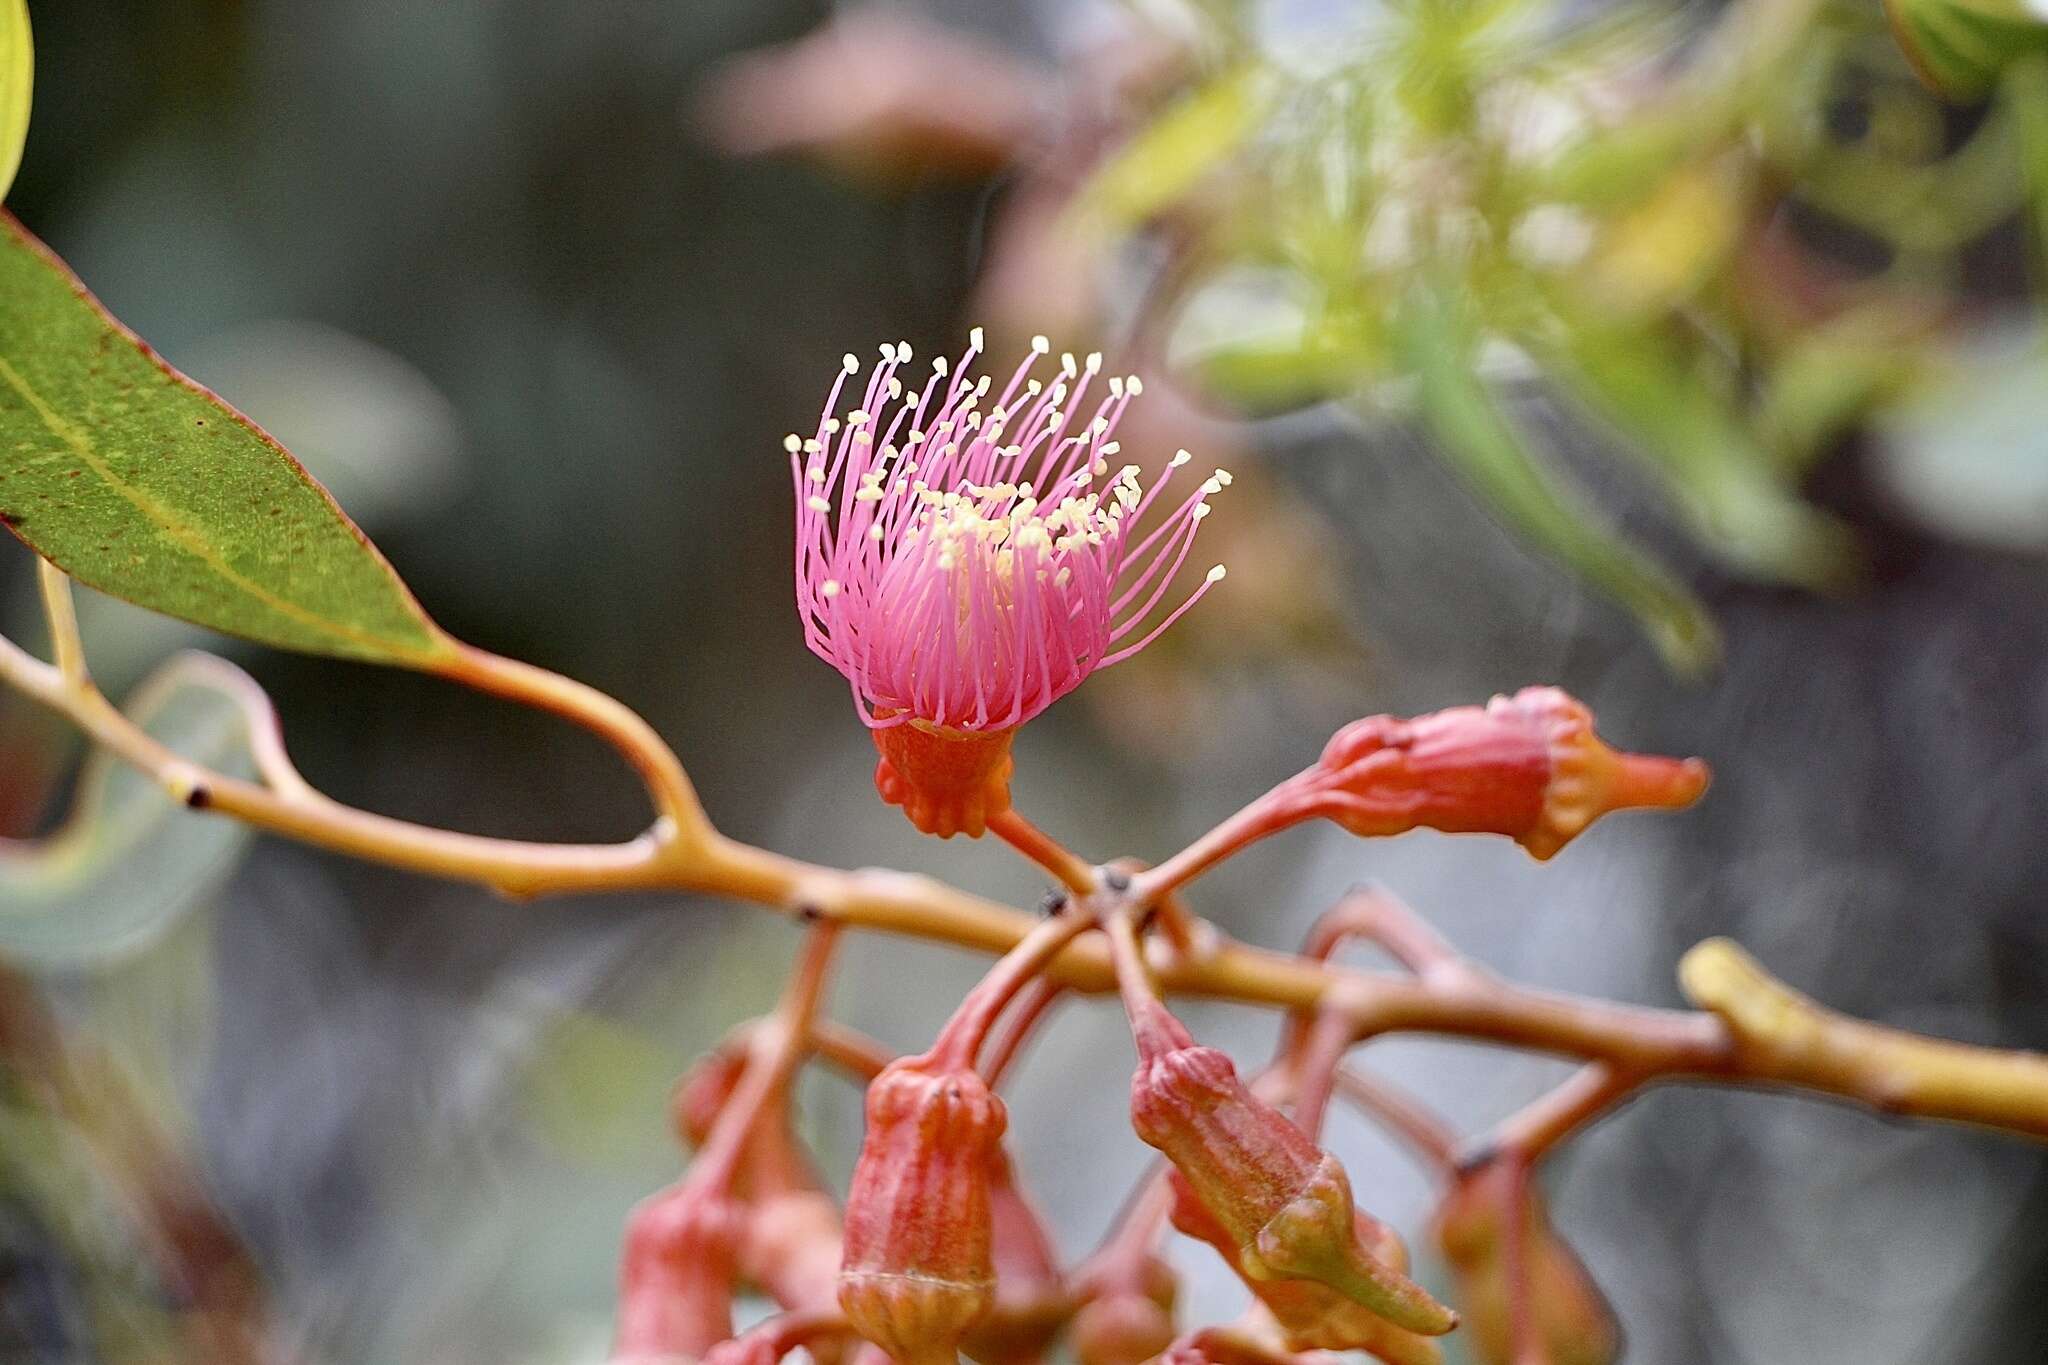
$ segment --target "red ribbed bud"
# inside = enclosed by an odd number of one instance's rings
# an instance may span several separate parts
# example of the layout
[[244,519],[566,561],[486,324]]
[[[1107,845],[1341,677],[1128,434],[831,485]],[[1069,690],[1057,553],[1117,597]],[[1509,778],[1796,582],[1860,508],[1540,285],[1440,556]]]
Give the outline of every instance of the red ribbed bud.
[[1533,687],[1478,707],[1459,707],[1408,720],[1382,715],[1359,720],[1339,731],[1326,747],[1311,783],[1322,798],[1315,810],[1362,837],[1391,835],[1422,827],[1457,833],[1486,832],[1512,836],[1539,860],[1549,858],[1603,813],[1626,808],[1680,808],[1694,802],[1707,787],[1708,771],[1704,762],[1616,752],[1595,735],[1589,709],[1557,688]]
[[[792,1190],[814,1190],[823,1188],[809,1157],[788,1124],[786,1103],[777,1099],[748,1137],[733,1183],[734,1194],[754,1199]],[[747,1069],[749,1050],[743,1035],[730,1039],[697,1061],[679,1083],[671,1099],[671,1119],[679,1136],[690,1146],[702,1146]]]
[[[1446,1196],[1436,1215],[1432,1233],[1459,1283],[1460,1300],[1470,1320],[1473,1352],[1488,1365],[1508,1365],[1513,1359],[1504,1237],[1510,1170],[1494,1162],[1463,1178]],[[1531,1189],[1522,1200],[1530,1305],[1550,1365],[1611,1365],[1621,1354],[1620,1330],[1604,1297],[1575,1253],[1551,1228],[1540,1197]]]
[[697,1190],[686,1182],[642,1201],[629,1218],[621,1265],[618,1323],[612,1358],[616,1362],[696,1359],[733,1333],[731,1310],[737,1278],[736,1253],[741,1211],[727,1196]]
[[1132,1081],[1132,1115],[1138,1136],[1167,1155],[1190,1191],[1228,1239],[1241,1273],[1250,1281],[1307,1280],[1323,1284],[1410,1331],[1433,1335],[1451,1330],[1457,1317],[1402,1273],[1369,1254],[1360,1239],[1348,1177],[1340,1163],[1313,1143],[1290,1119],[1243,1086],[1229,1057],[1215,1049],[1190,1045],[1156,1046],[1180,1027],[1156,1004],[1134,1023],[1143,1059]]
[[1005,1107],[970,1068],[935,1066],[927,1057],[895,1061],[869,1085],[866,1108],[867,1130],[847,1200],[839,1300],[854,1329],[903,1365],[952,1365],[967,1330],[987,1311],[994,1298],[990,1174],[1006,1124]]
[[1072,1304],[1064,1291],[1056,1251],[1036,1209],[1018,1185],[1009,1155],[999,1146],[989,1172],[991,1220],[991,1260],[995,1275],[995,1298],[988,1312],[972,1327],[962,1345],[965,1354],[982,1365],[1019,1365],[1040,1360],[1065,1323]]
[[[1176,1173],[1172,1178],[1175,1199],[1171,1220],[1183,1233],[1212,1246],[1268,1310],[1290,1350],[1361,1350],[1390,1365],[1441,1365],[1442,1354],[1434,1339],[1406,1330],[1327,1285],[1310,1280],[1254,1278],[1245,1271],[1239,1249],[1225,1229],[1194,1194],[1187,1182]],[[1362,1246],[1380,1249],[1382,1262],[1400,1272],[1407,1268],[1407,1250],[1390,1228],[1362,1213],[1357,1215],[1357,1235]]]
[[1070,1334],[1075,1357],[1084,1365],[1140,1365],[1165,1351],[1175,1338],[1174,1311],[1179,1285],[1170,1267],[1156,1257],[1145,1256],[1127,1278],[1106,1286],[1075,1315]]
[[739,1246],[739,1270],[744,1281],[757,1286],[785,1310],[817,1310],[836,1305],[842,1242],[841,1220],[835,1201],[821,1190],[796,1190],[767,1196],[750,1208]]
[[916,719],[870,732],[880,755],[875,772],[876,789],[886,803],[900,806],[918,830],[946,839],[959,832],[978,838],[985,832],[988,820],[1010,809],[1009,780],[1014,766],[1010,751],[1014,730],[971,732],[940,728]]

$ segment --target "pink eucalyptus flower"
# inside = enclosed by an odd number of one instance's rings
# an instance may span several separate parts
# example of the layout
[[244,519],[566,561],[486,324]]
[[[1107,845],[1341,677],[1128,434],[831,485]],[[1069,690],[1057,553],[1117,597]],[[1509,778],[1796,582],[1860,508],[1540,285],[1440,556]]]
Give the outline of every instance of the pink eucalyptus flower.
[[980,328],[957,366],[938,358],[919,387],[898,375],[912,359],[908,344],[884,345],[853,410],[835,415],[858,361],[848,354],[812,439],[786,438],[796,493],[796,596],[809,647],[847,677],[862,721],[877,731],[916,721],[941,732],[1007,732],[1037,715],[1095,671],[1137,653],[1224,576],[1219,564],[1192,594],[1159,614],[1214,493],[1231,479],[1220,470],[1161,515],[1151,515],[1187,452],[1179,452],[1147,487],[1136,465],[1117,464],[1116,421],[1143,386],[1136,376],[1100,381],[1100,356],[1064,356],[1049,380],[1031,376],[1050,346],[1041,336],[991,401],[992,377],[972,373],[983,342]]

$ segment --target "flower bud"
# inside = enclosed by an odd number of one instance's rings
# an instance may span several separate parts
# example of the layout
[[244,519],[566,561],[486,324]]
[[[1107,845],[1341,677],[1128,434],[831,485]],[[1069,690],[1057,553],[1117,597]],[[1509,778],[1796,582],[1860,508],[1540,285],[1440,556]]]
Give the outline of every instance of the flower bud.
[[740,1220],[739,1208],[725,1195],[696,1188],[687,1182],[642,1201],[629,1218],[621,1264],[618,1321],[613,1357],[616,1362],[698,1357],[733,1333],[731,1310],[737,1275],[735,1252]]
[[[1292,1279],[1320,1282],[1410,1331],[1433,1335],[1451,1330],[1457,1317],[1403,1274],[1369,1254],[1361,1243],[1348,1178],[1341,1164],[1311,1141],[1289,1118],[1245,1088],[1228,1056],[1215,1049],[1188,1045],[1150,1051],[1141,1043],[1145,1056],[1133,1078],[1132,1113],[1137,1135],[1169,1157],[1190,1192],[1226,1236],[1240,1270],[1249,1281]],[[1138,1024],[1142,1039],[1165,1032],[1150,1018]]]
[[[1468,1315],[1473,1352],[1487,1365],[1510,1365],[1513,1359],[1504,1237],[1509,1169],[1500,1163],[1491,1163],[1462,1178],[1440,1204],[1432,1232],[1460,1286],[1459,1300]],[[1611,1365],[1620,1355],[1620,1332],[1608,1304],[1580,1260],[1552,1229],[1539,1197],[1532,1189],[1524,1194],[1519,1212],[1524,1221],[1530,1307],[1550,1365]]]
[[1005,1107],[978,1076],[966,1067],[937,1068],[927,1057],[892,1062],[869,1086],[866,1108],[867,1130],[847,1200],[839,1301],[854,1329],[901,1365],[952,1365],[964,1335],[994,1301],[990,1174],[1006,1124]]
[[[1407,1331],[1329,1286],[1310,1280],[1256,1279],[1245,1272],[1237,1245],[1177,1173],[1172,1179],[1175,1198],[1171,1219],[1180,1231],[1213,1247],[1267,1309],[1291,1350],[1361,1350],[1390,1365],[1441,1365],[1442,1353],[1433,1338]],[[1398,1270],[1406,1270],[1407,1251],[1390,1229],[1360,1213],[1357,1230],[1362,1244],[1387,1248],[1387,1263]]]
[[982,1365],[1020,1365],[1041,1359],[1065,1323],[1072,1304],[1063,1287],[1055,1249],[1039,1214],[1019,1187],[1009,1154],[998,1146],[989,1171],[991,1222],[991,1260],[995,1276],[995,1296],[989,1311],[972,1327],[962,1345],[965,1354]]
[[1175,1336],[1173,1312],[1179,1284],[1170,1267],[1155,1256],[1145,1256],[1130,1275],[1106,1286],[1078,1312],[1071,1327],[1072,1350],[1082,1365],[1140,1365],[1167,1350]]
[[750,1207],[738,1247],[738,1264],[742,1279],[758,1287],[785,1310],[815,1310],[836,1304],[842,1233],[839,1212],[831,1196],[817,1190],[794,1190],[765,1196]]
[[[815,1190],[823,1188],[810,1159],[788,1122],[786,1100],[778,1099],[768,1106],[745,1144],[734,1182],[734,1193],[751,1199],[792,1190]],[[692,1146],[702,1146],[748,1068],[749,1050],[744,1034],[722,1044],[695,1063],[675,1089],[671,1102],[671,1119],[680,1139]]]
[[1556,688],[1533,687],[1478,707],[1459,707],[1408,720],[1376,715],[1353,723],[1334,735],[1318,763],[1319,812],[1359,836],[1392,835],[1423,826],[1452,833],[1487,832],[1512,836],[1539,860],[1549,858],[1603,813],[1626,808],[1687,806],[1704,792],[1709,775],[1703,762],[1615,752],[1594,734],[1592,714],[1582,704]]
[[1010,808],[1008,783],[1014,766],[1010,751],[1014,730],[972,732],[942,728],[916,720],[870,731],[880,755],[873,780],[883,801],[900,807],[919,830],[945,839],[958,832],[980,838],[989,820]]

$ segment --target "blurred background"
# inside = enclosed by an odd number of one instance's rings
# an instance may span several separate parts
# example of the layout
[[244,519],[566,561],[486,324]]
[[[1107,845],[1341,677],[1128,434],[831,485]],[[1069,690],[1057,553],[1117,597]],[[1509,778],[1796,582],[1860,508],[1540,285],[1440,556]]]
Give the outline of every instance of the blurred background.
[[[924,840],[871,793],[872,752],[834,672],[805,652],[790,601],[785,432],[810,422],[842,352],[902,338],[929,356],[985,323],[999,352],[1037,332],[1147,377],[1123,445],[1148,465],[1182,445],[1239,477],[1207,531],[1232,577],[1158,647],[1089,683],[1020,742],[1018,805],[1090,856],[1162,856],[1312,757],[1340,723],[1554,681],[1589,701],[1618,745],[1709,758],[1717,785],[1692,813],[1609,820],[1547,866],[1498,841],[1293,832],[1201,883],[1195,908],[1252,942],[1288,947],[1347,885],[1381,879],[1484,961],[1531,983],[1669,1005],[1682,949],[1730,933],[1790,982],[1849,1012],[1976,1042],[2048,1048],[2048,394],[2036,290],[2048,205],[2048,76],[2021,44],[1958,47],[1932,4],[1893,19],[1949,100],[1927,93],[1874,3],[1578,4],[1563,0],[949,0],[851,7],[773,0],[37,1],[36,119],[11,207],[136,331],[294,448],[454,634],[609,689],[669,736],[728,833],[819,861],[911,867],[1025,905],[1042,885],[1001,846]],[[517,906],[167,813],[18,698],[0,697],[0,835],[47,833],[75,798],[93,814],[62,870],[1,861],[0,1361],[197,1360],[193,1320],[254,1322],[248,1356],[309,1363],[601,1360],[624,1213],[679,1169],[666,1097],[687,1061],[772,998],[796,936],[765,914],[715,901],[635,896]],[[2048,1163],[2037,1146],[1769,1095],[1652,1091],[1546,1168],[1556,1219],[1615,1303],[1638,1363],[2019,1362],[2048,1354]],[[184,644],[226,651],[271,690],[306,775],[344,801],[474,832],[581,841],[636,833],[646,803],[621,763],[566,727],[411,675],[258,651],[98,599],[85,603],[94,668],[120,691]],[[1011,1115],[1025,1178],[1079,1255],[1145,1154],[1122,1120],[1129,1060],[1112,1010],[1069,1007],[1017,1077]],[[833,1009],[905,1050],[921,1046],[982,964],[942,949],[871,940],[852,949]],[[1564,1074],[1559,1063],[1405,1039],[1364,1054],[1471,1127],[1507,1113]],[[1360,1202],[1414,1232],[1432,1199],[1422,1172],[1365,1126],[1339,1119]],[[805,1091],[807,1129],[841,1177],[859,1140],[858,1095],[824,1078]],[[28,552],[0,544],[0,630],[39,644]],[[1246,1058],[1270,1046],[1271,1019],[1205,1006],[1189,1022]],[[152,724],[193,751],[228,748],[219,715],[168,705]],[[1235,1291],[1187,1255],[1194,1313],[1233,1312]]]

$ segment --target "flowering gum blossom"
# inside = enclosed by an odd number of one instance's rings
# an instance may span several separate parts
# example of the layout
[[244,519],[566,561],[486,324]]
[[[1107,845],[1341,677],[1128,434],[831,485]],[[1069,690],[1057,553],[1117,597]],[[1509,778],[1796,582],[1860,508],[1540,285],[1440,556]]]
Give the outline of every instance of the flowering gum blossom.
[[903,1365],[953,1365],[965,1334],[994,1302],[990,1176],[1006,1124],[1005,1107],[970,1068],[937,1066],[926,1056],[892,1062],[868,1087],[866,1133],[848,1195],[838,1301],[855,1331]]
[[1426,1335],[1442,1334],[1456,1325],[1456,1316],[1398,1270],[1371,1254],[1361,1240],[1347,1175],[1340,1163],[1310,1140],[1290,1119],[1245,1087],[1225,1053],[1191,1043],[1163,1048],[1159,1043],[1185,1033],[1156,1002],[1134,1024],[1143,1057],[1132,1082],[1132,1117],[1137,1135],[1169,1157],[1190,1192],[1235,1250],[1234,1262],[1247,1281],[1308,1280],[1325,1285],[1400,1327]]
[[795,598],[808,646],[846,677],[862,720],[878,730],[919,722],[950,732],[1009,731],[1034,717],[1096,670],[1136,654],[1224,576],[1218,565],[1192,591],[1175,597],[1175,585],[1212,496],[1232,480],[1217,470],[1184,495],[1160,500],[1190,456],[1180,451],[1147,483],[1136,464],[1121,463],[1115,425],[1143,386],[1136,376],[1102,377],[1100,356],[1061,356],[1056,371],[1033,375],[1051,349],[1043,337],[1006,379],[973,373],[983,342],[977,328],[970,348],[954,364],[940,357],[922,380],[911,372],[908,344],[886,345],[863,381],[857,359],[848,354],[813,435],[785,438],[796,503]]
[[1392,835],[1423,826],[1452,833],[1485,832],[1509,835],[1539,859],[1548,859],[1603,813],[1626,808],[1681,808],[1699,799],[1710,777],[1703,761],[1615,752],[1595,735],[1590,710],[1558,688],[1532,687],[1484,705],[1455,708],[1408,720],[1387,716],[1367,717],[1335,734],[1311,775],[1314,810],[1361,836]]

